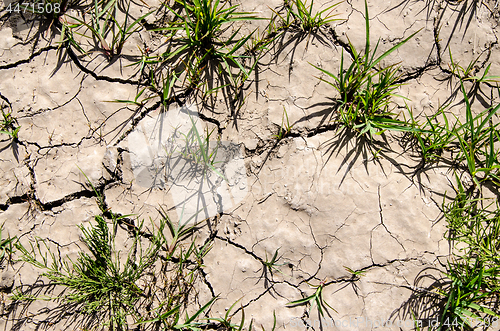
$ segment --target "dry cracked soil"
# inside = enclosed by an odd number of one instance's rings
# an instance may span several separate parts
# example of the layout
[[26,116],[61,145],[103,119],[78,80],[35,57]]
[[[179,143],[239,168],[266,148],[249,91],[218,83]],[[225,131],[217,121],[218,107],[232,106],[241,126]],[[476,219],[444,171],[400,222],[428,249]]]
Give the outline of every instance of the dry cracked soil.
[[[224,89],[209,96],[209,102],[180,91],[168,105],[153,97],[142,104],[111,102],[117,100],[132,100],[148,82],[135,65],[147,47],[151,55],[162,51],[166,38],[151,29],[166,18],[157,12],[144,19],[140,29],[127,39],[120,56],[107,57],[102,51],[91,51],[94,40],[82,38],[81,42],[89,51],[84,57],[68,42],[60,43],[60,31],[54,26],[7,11],[8,2],[4,2],[0,18],[0,97],[5,111],[9,111],[20,127],[17,140],[6,134],[0,134],[0,219],[4,226],[3,235],[16,236],[25,244],[37,237],[50,240],[62,256],[76,257],[84,247],[78,225],[87,224],[102,212],[97,201],[100,195],[107,209],[132,221],[143,219],[159,224],[161,206],[175,221],[187,217],[198,226],[191,238],[198,243],[213,239],[213,247],[203,260],[203,276],[196,284],[197,306],[218,295],[208,314],[212,317],[222,317],[233,303],[238,302],[231,312],[239,322],[242,310],[256,328],[272,329],[275,314],[277,330],[303,330],[309,322],[319,331],[317,307],[287,304],[315,293],[315,286],[323,285],[323,298],[332,308],[327,312],[336,323],[321,326],[333,330],[411,330],[406,321],[434,318],[438,308],[419,300],[418,290],[430,285],[422,275],[442,271],[450,252],[442,210],[443,198],[452,194],[453,172],[447,164],[423,165],[419,153],[406,145],[406,134],[387,132],[369,141],[343,129],[333,122],[332,101],[339,93],[318,78],[327,78],[311,64],[334,73],[339,71],[341,54],[348,55],[348,39],[358,50],[365,46],[364,2],[348,0],[333,8],[339,19],[324,26],[310,36],[288,30],[276,44],[271,44],[241,89],[241,101],[236,108]],[[458,82],[451,74],[449,53],[463,67],[477,58],[476,70],[481,72],[491,62],[490,75],[500,75],[499,20],[497,1],[393,0],[368,2],[371,41],[383,52],[418,30],[414,37],[382,61],[386,65],[399,63],[401,76],[393,111],[407,115],[406,105],[418,116],[434,113],[444,102],[453,101],[449,112],[462,117],[464,107]],[[9,297],[17,287],[43,282],[42,271],[18,260],[1,269],[3,306],[1,330],[75,330],[83,327],[64,314],[54,316],[58,302],[37,301],[13,310]],[[209,146],[220,140],[215,163],[224,174],[205,175],[173,161],[183,155],[168,153],[165,141],[175,148],[188,143],[188,134],[194,125],[198,132],[213,132]],[[268,18],[284,4],[278,0],[237,2],[241,9]],[[497,89],[484,88],[472,102],[473,109],[481,110],[499,102]],[[162,5],[156,0],[132,1],[134,18]],[[284,118],[284,109],[293,128],[283,140],[275,139]],[[243,22],[244,31],[263,30],[267,21]],[[277,271],[266,269],[264,262],[270,260],[278,249]],[[323,9],[334,2],[316,1],[313,8]],[[126,231],[116,245],[128,245]],[[379,321],[393,321],[393,325],[378,326]],[[146,89],[142,98],[155,94]]]

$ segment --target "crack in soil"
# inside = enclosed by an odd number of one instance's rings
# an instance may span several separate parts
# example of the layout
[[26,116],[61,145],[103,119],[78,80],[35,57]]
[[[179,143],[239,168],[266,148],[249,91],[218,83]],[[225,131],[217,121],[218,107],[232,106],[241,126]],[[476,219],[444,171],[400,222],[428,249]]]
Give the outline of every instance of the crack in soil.
[[14,68],[20,65],[28,63],[33,59],[38,56],[45,52],[58,49],[58,47],[54,46],[46,46],[31,54],[28,58],[29,59],[23,59],[16,62],[4,65],[0,65],[0,70]]

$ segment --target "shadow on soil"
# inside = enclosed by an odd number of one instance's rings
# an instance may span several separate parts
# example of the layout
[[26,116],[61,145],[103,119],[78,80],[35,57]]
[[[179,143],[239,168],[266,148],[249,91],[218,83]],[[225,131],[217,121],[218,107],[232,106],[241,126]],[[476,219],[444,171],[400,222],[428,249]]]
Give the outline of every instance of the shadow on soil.
[[407,286],[413,292],[408,299],[397,309],[390,315],[389,320],[398,321],[414,320],[420,328],[432,327],[437,328],[439,325],[439,321],[446,304],[446,299],[437,292],[444,291],[451,286],[451,280],[443,278],[441,273],[438,269],[432,268],[425,268],[417,275],[413,286]]
[[98,316],[91,316],[87,314],[80,314],[83,308],[83,304],[78,304],[74,303],[70,304],[58,302],[52,306],[40,309],[35,313],[27,313],[31,305],[37,305],[36,301],[40,300],[44,297],[48,298],[52,297],[55,289],[55,285],[45,284],[40,278],[32,285],[25,285],[17,289],[15,295],[21,300],[12,301],[4,310],[4,318],[12,322],[10,330],[15,331],[25,330],[25,324],[32,323],[36,325],[36,330],[45,330],[56,324],[63,322],[67,325],[74,325],[76,329],[80,328],[84,329],[88,328],[92,329],[98,326],[101,320]]

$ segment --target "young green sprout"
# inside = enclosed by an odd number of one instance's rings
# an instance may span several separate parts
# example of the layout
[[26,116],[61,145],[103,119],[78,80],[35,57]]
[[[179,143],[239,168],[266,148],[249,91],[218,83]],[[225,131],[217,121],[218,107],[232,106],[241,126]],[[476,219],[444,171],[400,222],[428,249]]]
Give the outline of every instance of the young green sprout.
[[[278,134],[272,136],[275,138],[279,141],[286,137],[289,133],[290,134],[293,127],[293,125],[290,125],[288,115],[284,106],[283,107],[283,111],[282,120],[280,128],[278,132]],[[285,124],[285,120],[286,118],[286,122]]]
[[365,0],[365,27],[366,41],[364,51],[357,51],[349,40],[349,45],[353,58],[349,67],[344,68],[344,52],[342,52],[339,73],[335,75],[322,68],[312,65],[317,69],[331,78],[334,82],[320,78],[320,80],[329,84],[339,92],[340,96],[338,102],[339,122],[351,129],[358,131],[360,136],[366,134],[371,138],[375,135],[382,134],[385,130],[404,131],[415,131],[406,122],[393,118],[394,115],[389,107],[393,96],[397,96],[394,91],[402,84],[398,82],[400,78],[398,73],[399,68],[394,65],[381,68],[377,66],[383,59],[403,45],[421,30],[415,32],[380,55],[376,56],[380,40],[376,44],[375,48],[371,50],[368,6]]
[[2,118],[1,120],[0,118],[0,133],[6,134],[10,136],[14,139],[18,139],[18,133],[20,129],[20,126],[16,126],[15,124],[17,123],[16,119],[12,117],[11,112],[6,113],[3,109],[4,109],[3,105],[1,106]]
[[[461,86],[466,108],[466,121],[462,124],[457,118],[457,124],[454,128],[453,133],[456,137],[459,143],[460,151],[454,160],[459,163],[465,160],[467,168],[475,184],[479,187],[479,183],[488,179],[500,184],[499,171],[500,167],[498,159],[498,149],[495,149],[495,145],[500,139],[498,132],[498,124],[493,124],[492,117],[497,113],[500,108],[500,104],[491,109],[487,109],[474,117],[472,111],[470,102],[462,82]],[[480,172],[484,175],[479,176]]]
[[[288,25],[294,25],[304,32],[311,33],[315,32],[318,28],[331,22],[341,20],[332,18],[337,15],[332,15],[333,9],[341,3],[341,2],[332,5],[324,9],[313,14],[314,0],[312,0],[310,4],[307,4],[307,1],[297,0],[286,0],[285,5],[287,9],[287,17]],[[326,12],[327,14],[323,17]]]
[[319,285],[312,285],[308,283],[307,284],[314,288],[316,288],[315,292],[311,295],[302,299],[296,300],[288,303],[287,305],[291,306],[295,306],[299,305],[308,304],[310,305],[310,312],[314,304],[317,306],[318,312],[321,317],[324,317],[324,309],[326,312],[328,308],[336,312],[338,312],[333,308],[324,300],[323,295],[323,288],[327,285],[325,281],[321,281]]
[[495,304],[498,300],[500,265],[500,228],[498,202],[494,201],[490,202],[482,196],[481,191],[479,196],[465,187],[457,173],[455,173],[456,184],[454,188],[456,194],[454,199],[447,203],[444,197],[443,202],[443,210],[448,229],[447,238],[453,246],[452,256],[449,260],[444,274],[446,282],[436,290],[442,301],[442,307],[438,330],[462,330],[472,328],[479,322],[490,326],[494,320],[496,325],[500,317]]
[[12,237],[8,236],[6,239],[2,238],[2,232],[4,228],[4,224],[3,223],[0,227],[0,266],[4,261],[6,259],[8,264],[12,259],[12,254],[13,254],[15,250],[14,245],[14,241],[16,241],[18,237]]
[[278,256],[279,251],[279,247],[274,253],[270,261],[268,258],[267,253],[266,251],[266,260],[262,262],[264,266],[271,275],[273,275],[273,272],[276,271],[286,276],[278,267],[285,265],[284,263],[280,264],[276,263],[281,259],[281,256]]
[[367,271],[363,270],[356,271],[346,266],[344,266],[344,269],[350,273],[353,277],[357,277],[364,276],[366,272]]
[[[100,43],[102,53],[105,54],[109,61],[115,56],[121,54],[125,42],[130,38],[132,34],[136,33],[140,28],[138,24],[149,15],[153,13],[153,11],[146,13],[129,24],[130,14],[130,1],[127,5],[124,21],[121,25],[115,17],[116,7],[116,1],[110,1],[103,10],[100,9],[99,2],[95,0],[93,8],[91,12],[91,22],[87,23],[84,19],[80,19],[76,17],[68,16],[77,22],[73,27],[85,27]],[[111,34],[111,38],[107,37]]]
[[487,65],[482,75],[480,76],[472,76],[475,72],[479,71],[477,64],[481,55],[476,58],[470,62],[466,68],[459,65],[459,62],[455,62],[452,55],[450,47],[449,50],[450,64],[448,64],[452,74],[457,77],[462,81],[471,81],[475,83],[496,83],[500,82],[500,76],[487,76],[491,66],[491,63]]
[[215,128],[210,131],[206,130],[206,134],[202,137],[199,132],[197,127],[197,123],[190,114],[191,128],[187,134],[182,133],[185,141],[185,147],[181,153],[185,159],[189,160],[195,164],[202,167],[203,176],[207,176],[207,170],[211,170],[218,176],[224,180],[227,180],[223,174],[215,167],[218,150],[220,143],[218,140],[214,149],[210,147],[211,143],[210,138],[214,132]]
[[[157,58],[156,62],[160,64],[167,63],[172,70],[167,76],[176,79],[168,85],[169,90],[173,88],[175,82],[184,76],[184,82],[189,82],[188,88],[201,89],[207,95],[226,87],[231,87],[237,91],[241,85],[248,77],[253,67],[249,70],[245,63],[249,57],[242,54],[246,43],[254,33],[240,36],[240,28],[234,29],[227,38],[224,32],[229,31],[235,22],[261,19],[250,13],[237,11],[238,5],[226,6],[227,2],[222,2],[218,0],[177,0],[176,4],[182,9],[181,11],[165,3],[164,5],[167,10],[174,18],[167,27],[155,29],[155,31],[167,32],[165,36],[170,43],[168,49]],[[217,82],[211,87],[213,80],[208,83],[201,79],[204,71],[212,69],[216,74]],[[175,76],[175,74],[182,71],[183,75]]]

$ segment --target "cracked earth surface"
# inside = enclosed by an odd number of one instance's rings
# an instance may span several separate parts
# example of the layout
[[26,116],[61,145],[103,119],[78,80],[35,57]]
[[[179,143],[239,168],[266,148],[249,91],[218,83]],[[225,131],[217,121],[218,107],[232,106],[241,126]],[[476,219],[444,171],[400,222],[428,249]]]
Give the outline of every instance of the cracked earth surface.
[[[347,134],[331,123],[330,99],[335,97],[334,89],[315,78],[321,74],[311,68],[310,63],[332,72],[338,72],[341,53],[347,51],[347,35],[358,50],[364,46],[363,1],[345,1],[335,9],[342,21],[333,22],[309,40],[287,33],[278,56],[265,55],[245,88],[246,103],[236,112],[228,108],[221,93],[213,109],[198,105],[200,121],[220,134],[221,139],[241,147],[246,172],[245,195],[240,201],[207,219],[208,226],[200,228],[198,235],[202,239],[213,236],[215,244],[204,260],[205,282],[199,284],[200,303],[220,294],[211,311],[212,316],[222,316],[235,301],[256,326],[271,329],[275,310],[278,329],[305,329],[298,321],[317,318],[316,312],[304,306],[287,306],[288,302],[311,295],[315,290],[310,286],[325,282],[324,298],[337,312],[330,312],[336,321],[362,317],[371,320],[412,320],[408,301],[414,291],[419,274],[427,268],[443,268],[450,250],[440,207],[444,197],[451,190],[452,173],[445,164],[422,168],[419,155],[403,147],[401,135],[388,133],[385,145],[380,137],[375,140],[375,155],[368,147],[368,143]],[[132,169],[134,155],[127,139],[145,120],[158,116],[162,104],[153,100],[142,108],[107,102],[119,99],[132,100],[145,82],[130,65],[140,54],[137,47],[147,43],[153,49],[160,41],[150,32],[143,29],[128,41],[121,57],[109,63],[102,54],[79,58],[71,49],[58,53],[57,36],[36,35],[19,21],[3,13],[0,34],[0,98],[11,107],[21,128],[18,142],[0,135],[0,218],[10,236],[51,238],[64,255],[75,256],[81,248],[79,225],[90,221],[101,212],[96,203],[96,194],[88,185],[84,173],[102,195],[112,212],[158,221],[158,206],[172,207],[172,194],[167,187],[145,188],[138,183]],[[457,82],[449,79],[449,51],[463,65],[478,57],[481,69],[491,62],[490,75],[500,75],[499,14],[494,1],[485,1],[476,7],[469,1],[374,1],[369,4],[372,43],[380,38],[380,52],[384,51],[417,30],[422,29],[415,37],[384,60],[385,64],[401,63],[403,83],[399,91],[416,114],[431,114],[459,90]],[[15,322],[24,316],[5,316],[0,321],[2,329],[36,330],[41,326],[51,330],[73,329],[65,321],[43,325],[43,311],[54,303],[38,302],[22,314],[35,316],[19,325]],[[2,271],[3,281],[13,280],[13,287],[36,282],[39,272],[20,262]],[[270,8],[280,7],[280,1],[242,2],[242,9],[270,16]],[[290,136],[278,142],[273,137],[282,122],[283,106],[294,125]],[[278,249],[282,273],[265,274],[262,263]],[[498,93],[482,93],[473,104],[476,109],[498,103]],[[373,326],[357,325],[332,329],[372,330]],[[457,101],[450,110],[460,116],[464,106]],[[365,272],[363,277],[354,277],[344,267]],[[400,111],[404,112],[404,99],[395,98]],[[250,31],[263,22],[258,21],[246,28]],[[315,3],[318,9],[327,2]]]

